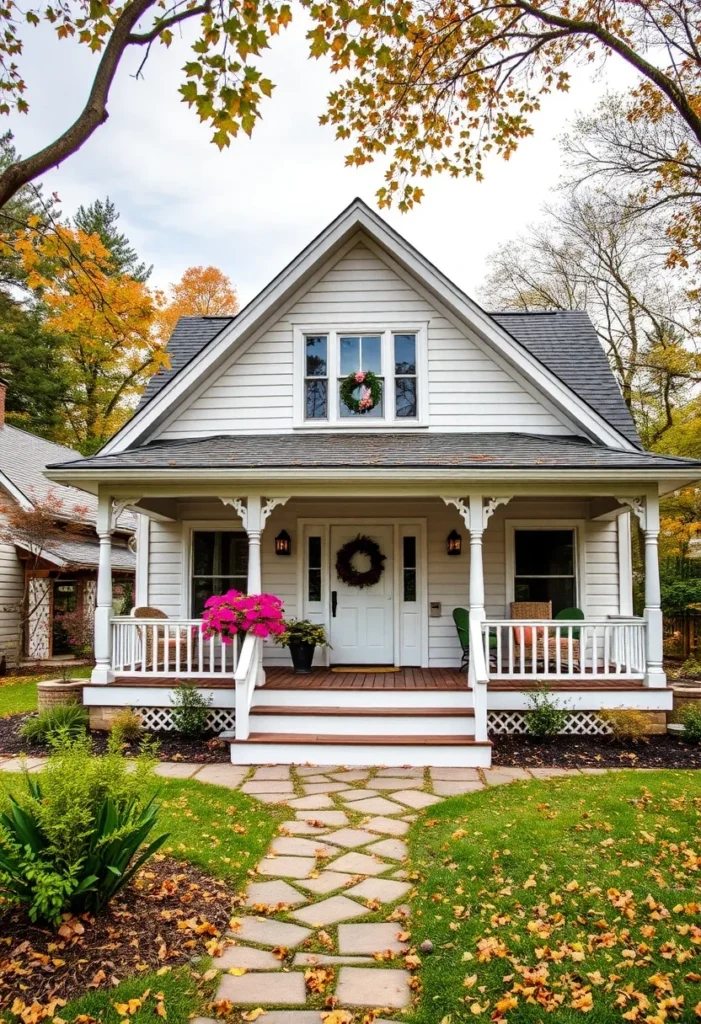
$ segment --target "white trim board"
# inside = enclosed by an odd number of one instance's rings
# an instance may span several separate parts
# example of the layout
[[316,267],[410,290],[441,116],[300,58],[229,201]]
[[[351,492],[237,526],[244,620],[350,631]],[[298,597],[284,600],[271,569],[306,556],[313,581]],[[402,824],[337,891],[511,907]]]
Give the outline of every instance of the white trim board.
[[102,449],[102,455],[122,451],[139,443],[190,397],[192,393],[231,353],[234,346],[241,347],[274,316],[278,318],[281,309],[302,286],[309,287],[307,279],[325,270],[326,264],[340,249],[355,244],[359,232],[363,232],[371,249],[373,243],[398,263],[417,280],[461,322],[479,334],[486,345],[527,378],[541,397],[546,396],[587,435],[616,448],[635,451],[635,446],[564,384],[555,374],[533,356],[452,282],[360,200],[356,199],[275,278],[258,295],[198,356],[179,371]]

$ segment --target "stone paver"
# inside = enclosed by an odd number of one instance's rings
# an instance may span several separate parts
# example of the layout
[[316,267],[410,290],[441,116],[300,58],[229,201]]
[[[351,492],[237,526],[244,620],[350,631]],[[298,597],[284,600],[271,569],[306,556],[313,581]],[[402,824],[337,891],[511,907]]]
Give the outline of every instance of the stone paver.
[[359,789],[347,789],[337,795],[346,803],[356,802],[365,799],[379,797],[380,795],[379,790]]
[[40,770],[44,766],[46,759],[44,758],[28,757],[23,759],[19,758],[14,758],[5,762],[0,765],[0,770],[4,772],[15,773],[20,773],[25,767],[29,772]]
[[298,821],[286,821],[279,826],[279,830],[281,834],[289,833],[297,835],[313,835],[324,834],[329,831],[328,827],[311,825],[306,821]]
[[263,875],[281,878],[296,878],[300,879],[307,878],[316,867],[316,859],[307,857],[285,856],[277,856],[275,857],[265,857],[258,866],[258,872]]
[[377,875],[382,873],[390,867],[390,865],[380,860],[362,853],[356,852],[349,852],[332,862],[327,866],[334,871],[348,872],[353,875]]
[[382,903],[391,903],[405,895],[411,888],[410,883],[381,878],[368,878],[346,891],[349,896],[370,900],[378,900]]
[[338,831],[329,833],[326,837],[331,844],[345,848],[353,848],[365,845],[371,841],[372,837],[366,830],[354,828],[345,828]]
[[256,768],[253,776],[253,780],[290,780],[290,767],[285,765],[269,765]]
[[281,904],[292,906],[308,903],[308,898],[286,882],[281,879],[267,882],[254,882],[249,884],[246,895],[245,906],[251,906],[262,905],[275,907]]
[[409,830],[409,825],[404,821],[388,818],[384,816],[377,816],[364,823],[364,827],[372,832],[386,834],[396,836],[404,836]]
[[333,808],[334,803],[330,795],[324,794],[318,794],[311,796],[307,796],[290,800],[288,801],[288,805],[296,810],[317,810]]
[[223,786],[224,787],[233,789],[238,788],[241,783],[246,777],[249,769],[229,764],[207,764],[198,771],[195,781]]
[[312,934],[311,930],[294,924],[251,916],[242,916],[235,919],[238,923],[231,933],[237,941],[251,942],[272,947],[283,946],[290,948],[297,946]]
[[394,790],[411,789],[416,787],[416,778],[375,778],[372,783],[373,789],[388,791]]
[[530,773],[537,778],[548,778],[560,776],[570,776],[580,774],[579,769],[575,768],[559,768],[553,767],[541,768],[536,767],[528,769]]
[[252,795],[271,793],[280,794],[294,794],[294,789],[291,781],[267,780],[260,781],[253,781],[244,783],[241,788],[243,792]]
[[304,777],[305,784],[318,783],[323,783],[328,782],[333,780],[322,774],[312,775]]
[[349,770],[347,771],[330,774],[330,776],[334,781],[351,783],[350,782],[364,781],[369,776],[366,770]]
[[340,810],[322,810],[317,813],[302,810],[302,811],[297,810],[296,813],[296,819],[308,822],[319,822],[324,825],[339,826],[348,824],[348,818],[345,812]]
[[295,919],[312,927],[327,927],[334,924],[364,916],[370,912],[367,908],[343,895],[336,895],[296,911],[291,914]]
[[298,953],[294,955],[293,966],[309,966],[322,965],[345,964],[371,964],[375,963],[372,957],[356,956],[341,956],[312,953]]
[[508,783],[517,780],[531,778],[526,770],[521,768],[501,767],[493,768],[485,769],[483,774],[486,782],[490,785],[495,785]]
[[409,790],[401,792],[394,793],[393,798],[410,807],[421,809],[428,807],[436,803],[440,802],[440,798],[418,790]]
[[306,1003],[306,989],[304,977],[301,972],[284,973],[279,971],[275,973],[252,973],[239,976],[225,975],[222,979],[217,994],[217,1000],[227,999],[234,1004],[253,1004],[258,1005],[262,1002],[277,1004],[299,1005]]
[[429,769],[432,780],[437,781],[449,781],[456,780],[461,781],[476,780],[480,780],[479,771],[475,768],[457,768],[443,767],[441,768],[433,768]]
[[411,1000],[411,991],[409,987],[410,973],[405,970],[387,968],[379,970],[373,968],[341,967],[336,993],[341,1005],[395,1008],[400,1009],[408,1006]]
[[366,814],[381,815],[398,813],[401,809],[395,804],[381,796],[375,798],[358,801],[353,804],[353,810]]
[[306,795],[313,795],[323,793],[328,794],[338,792],[346,788],[343,783],[327,781],[329,782],[308,784],[304,784],[303,788]]
[[233,945],[226,948],[221,956],[213,959],[212,964],[216,969],[228,970],[232,968],[244,968],[248,970],[278,970],[281,964],[270,951],[248,946]]
[[338,928],[338,946],[340,954],[352,954],[371,955],[389,950],[395,953],[402,953],[408,945],[397,938],[401,925],[395,922],[377,923],[340,924]]
[[328,844],[320,839],[308,839],[303,837],[285,836],[279,836],[272,841],[271,851],[277,855],[286,855],[308,857],[327,857],[338,853],[338,847]]
[[181,762],[159,762],[155,768],[155,773],[159,776],[167,778],[185,779],[190,778],[199,770],[196,764]]
[[[282,1010],[275,1011],[267,1011],[264,1017],[260,1018],[261,1024],[321,1024],[321,1016],[319,1011],[297,1010],[288,1011]],[[385,1024],[395,1024],[395,1022],[385,1022]],[[376,1021],[375,1024],[382,1024],[382,1021]],[[212,1024],[220,1024],[220,1022],[212,1022]]]
[[480,790],[485,788],[484,783],[478,779],[476,780],[466,780],[462,781],[458,780],[437,780],[433,782],[434,793],[439,796],[450,796],[463,794]]
[[425,769],[421,767],[406,766],[394,768],[382,768],[377,771],[377,777],[411,777],[423,779]]
[[382,857],[386,857],[397,860],[403,860],[408,854],[408,848],[405,842],[399,839],[393,838],[378,841],[367,847],[364,852],[373,854]]
[[331,772],[339,770],[339,766],[329,765],[306,765],[296,767],[295,770],[298,776],[303,777],[310,775],[322,773],[323,774],[327,774]]
[[306,889],[314,893],[322,895],[326,894],[349,884],[353,879],[353,875],[334,871],[325,871],[320,873],[317,878],[310,878],[305,880],[300,883]]
[[269,804],[274,803],[287,803],[290,798],[290,794],[286,793],[254,793],[255,799],[256,799],[263,803]]

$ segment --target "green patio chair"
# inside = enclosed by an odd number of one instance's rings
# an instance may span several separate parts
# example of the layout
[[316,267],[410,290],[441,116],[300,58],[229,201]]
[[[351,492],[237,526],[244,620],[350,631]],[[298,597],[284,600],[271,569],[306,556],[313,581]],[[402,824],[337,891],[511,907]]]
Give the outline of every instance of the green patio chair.
[[[554,618],[557,620],[584,620],[585,616],[582,610],[575,607],[566,608],[557,613]],[[580,640],[580,632],[577,628],[572,631],[572,636],[573,640]]]
[[[458,607],[453,610],[453,617],[462,651],[462,656],[460,668],[462,670],[467,668],[469,660],[469,613],[467,609],[462,607]],[[496,636],[490,634],[489,639],[489,646],[490,650],[495,650],[497,646],[497,641]]]

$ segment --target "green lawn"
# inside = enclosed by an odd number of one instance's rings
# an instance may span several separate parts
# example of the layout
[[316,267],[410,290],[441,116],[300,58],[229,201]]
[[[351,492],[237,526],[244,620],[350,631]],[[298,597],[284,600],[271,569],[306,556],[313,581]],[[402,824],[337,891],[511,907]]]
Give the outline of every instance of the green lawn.
[[[0,717],[30,711],[35,711],[37,707],[37,693],[36,688],[39,681],[58,678],[57,672],[40,675],[8,677],[0,683]],[[71,670],[71,678],[89,678],[92,670],[90,666],[79,666]]]
[[436,951],[422,957],[423,996],[410,1018],[412,1024],[451,1024],[477,1020],[533,1024],[549,1020],[601,1022],[636,1021],[646,1024],[701,1018],[701,772],[627,772],[506,785],[445,801],[428,812],[410,834],[411,854],[418,890],[413,939],[432,939]]

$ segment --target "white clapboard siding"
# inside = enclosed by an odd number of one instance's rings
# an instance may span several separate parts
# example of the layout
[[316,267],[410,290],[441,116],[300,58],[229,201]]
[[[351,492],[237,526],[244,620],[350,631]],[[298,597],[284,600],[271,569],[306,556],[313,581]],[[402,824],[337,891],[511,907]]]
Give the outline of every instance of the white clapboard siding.
[[[460,651],[452,616],[454,607],[469,605],[469,537],[457,512],[438,501],[385,500],[301,501],[292,499],[284,506],[274,510],[262,538],[262,565],[263,589],[283,598],[287,617],[301,617],[304,609],[297,606],[297,557],[301,540],[297,528],[297,519],[356,518],[362,531],[362,519],[423,518],[427,523],[428,602],[440,603],[440,615],[428,618],[429,663],[431,667],[453,667],[460,664]],[[204,529],[228,523],[234,528],[240,528],[240,522],[233,510],[217,502],[180,502],[178,523],[150,523],[148,603],[175,617],[190,615],[185,598],[188,591],[189,554],[186,549],[192,522]],[[487,617],[500,619],[508,616],[506,568],[505,519],[547,520],[582,520],[588,512],[588,503],[573,501],[513,502],[495,512],[484,535],[483,550]],[[619,612],[617,532],[615,522],[587,521],[584,530],[586,550],[584,571],[586,580],[587,615],[594,618]],[[292,543],[292,557],[280,557],[274,554],[274,537],[282,529],[288,530]],[[448,557],[445,538],[453,528],[464,538],[461,557]],[[267,665],[289,664],[288,652],[271,644],[266,644],[265,660]]]
[[457,330],[427,301],[361,243],[339,261],[288,310],[272,328],[203,383],[194,398],[180,407],[155,436],[166,438],[200,437],[223,433],[272,433],[293,430],[294,378],[293,342],[294,326],[324,330],[335,328],[376,330],[402,323],[428,323],[429,428],[439,430],[513,430],[551,435],[571,432],[524,387],[517,377],[500,368],[480,341]]
[[24,590],[24,570],[13,545],[0,542],[0,657],[5,656],[10,667],[16,665],[20,655],[20,611]]

